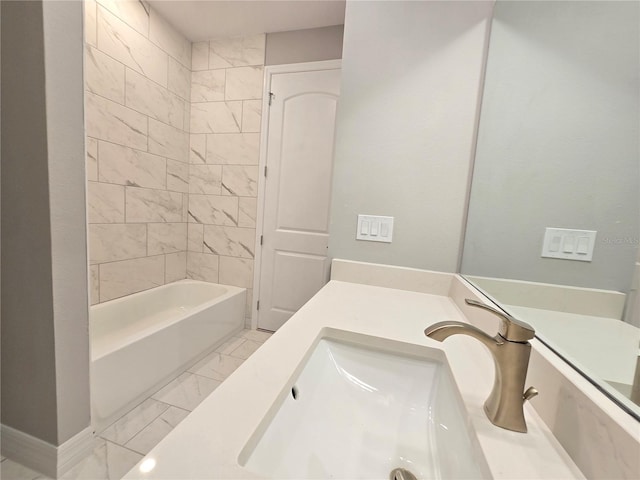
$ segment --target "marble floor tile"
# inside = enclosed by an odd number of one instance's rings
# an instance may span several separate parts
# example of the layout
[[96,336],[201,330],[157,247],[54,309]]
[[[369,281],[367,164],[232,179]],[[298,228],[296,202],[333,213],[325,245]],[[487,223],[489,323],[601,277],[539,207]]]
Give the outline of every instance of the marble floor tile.
[[90,456],[72,468],[72,469],[60,478],[63,480],[84,480],[88,479],[97,480],[113,480],[121,478],[144,456],[109,441],[101,440]]
[[247,340],[238,347],[230,353],[231,356],[245,360],[255,352],[263,343],[256,342],[251,340]]
[[152,396],[156,400],[187,410],[191,411],[207,397],[221,382],[213,380],[209,378],[185,372]]
[[166,411],[147,426],[127,443],[126,447],[145,455],[154,447],[185,418],[191,412],[172,406]]
[[4,458],[0,464],[0,478],[3,480],[44,480],[49,478],[42,474],[9,459]]
[[246,329],[241,332],[241,336],[246,339],[261,343],[263,343],[271,337],[274,333],[255,330]]
[[226,341],[215,350],[217,352],[226,355],[228,355],[247,340],[244,338],[234,336]]
[[120,445],[124,445],[148,425],[167,410],[170,406],[153,399],[149,398],[141,403],[99,434],[100,437]]
[[244,361],[243,359],[229,356],[217,352],[213,352],[188,370],[192,373],[210,378],[214,380],[221,381],[225,379],[239,367]]

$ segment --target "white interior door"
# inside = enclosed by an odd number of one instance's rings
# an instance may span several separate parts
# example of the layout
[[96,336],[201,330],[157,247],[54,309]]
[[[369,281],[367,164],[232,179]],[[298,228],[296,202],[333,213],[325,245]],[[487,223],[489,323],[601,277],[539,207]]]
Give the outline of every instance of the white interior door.
[[328,270],[327,250],[336,112],[340,85],[340,69],[330,69],[271,74],[271,104],[269,108],[264,195],[261,261],[259,279],[258,328],[276,330],[284,323],[326,283]]

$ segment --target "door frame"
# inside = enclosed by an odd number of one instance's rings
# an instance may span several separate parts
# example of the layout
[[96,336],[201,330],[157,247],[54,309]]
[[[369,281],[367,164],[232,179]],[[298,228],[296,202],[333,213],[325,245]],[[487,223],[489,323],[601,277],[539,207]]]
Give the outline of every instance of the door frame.
[[260,291],[261,262],[262,258],[262,245],[260,245],[260,238],[263,233],[263,222],[265,207],[265,178],[264,173],[267,161],[267,146],[269,131],[269,102],[272,77],[277,74],[341,69],[342,63],[341,59],[330,60],[265,66],[264,76],[261,118],[258,188],[255,247],[253,279],[253,291],[251,307],[251,328],[256,329],[258,325],[258,319],[259,313],[257,307]]

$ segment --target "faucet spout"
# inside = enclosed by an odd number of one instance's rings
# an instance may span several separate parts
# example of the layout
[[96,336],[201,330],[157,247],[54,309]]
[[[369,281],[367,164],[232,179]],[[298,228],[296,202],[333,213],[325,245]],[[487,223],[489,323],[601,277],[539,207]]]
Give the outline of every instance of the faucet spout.
[[437,322],[424,330],[424,334],[428,337],[441,342],[452,335],[461,334],[470,336],[482,342],[490,349],[492,349],[504,342],[499,339],[492,337],[480,329],[476,327],[466,323],[454,321]]
[[[485,345],[490,351],[494,360],[495,368],[495,378],[493,388],[484,405],[485,412],[492,423],[499,427],[523,433],[527,431],[523,408],[523,403],[538,392],[531,388],[524,392],[524,387],[530,354],[531,346],[527,339],[532,338],[535,332],[533,328],[523,322],[510,323],[511,317],[492,308],[471,300],[467,300],[468,305],[479,306],[495,313],[507,324],[502,326],[499,333],[492,337],[478,328],[466,323],[454,321],[440,322],[432,325],[424,331],[425,335],[438,341],[443,341],[452,335],[460,334],[471,336]],[[504,333],[509,333],[512,338],[505,338]]]

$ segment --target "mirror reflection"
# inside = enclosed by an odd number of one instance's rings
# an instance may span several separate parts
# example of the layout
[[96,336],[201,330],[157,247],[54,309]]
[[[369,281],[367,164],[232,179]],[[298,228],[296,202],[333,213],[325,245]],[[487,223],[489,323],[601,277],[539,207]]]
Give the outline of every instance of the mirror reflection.
[[573,2],[497,1],[494,12],[461,272],[507,311],[535,326],[538,337],[603,389],[633,415],[640,419],[638,358],[640,343],[640,306],[637,292],[640,273],[639,236],[640,149],[639,2]]

